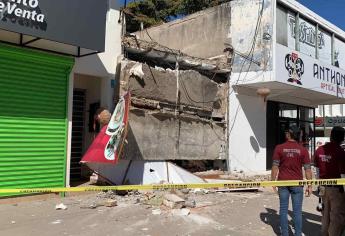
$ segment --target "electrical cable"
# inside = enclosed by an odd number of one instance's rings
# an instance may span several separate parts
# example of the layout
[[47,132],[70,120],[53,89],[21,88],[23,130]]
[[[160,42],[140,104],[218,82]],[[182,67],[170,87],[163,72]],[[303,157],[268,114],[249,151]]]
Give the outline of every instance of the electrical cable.
[[[259,28],[261,25],[261,21],[263,14],[265,0],[262,0],[261,5],[261,9],[259,6],[258,14],[258,18],[257,20],[253,38],[252,45],[248,54],[248,58],[251,58],[248,69],[243,80],[242,81],[244,82],[247,76],[251,66],[253,57],[254,57],[254,52],[256,43],[257,35],[258,37]],[[239,103],[236,109],[233,121],[230,129],[229,130],[228,135],[230,136],[231,133],[235,125],[238,114],[240,110],[240,105]],[[238,85],[239,81],[240,81],[244,66],[246,62],[246,60],[244,60],[241,66],[241,68],[237,79],[234,85],[234,86]],[[234,88],[230,91],[229,96],[230,97],[235,90],[234,91]],[[229,122],[230,124],[230,120],[229,118]]]
[[[244,78],[242,81],[245,81],[245,79],[247,76],[251,66],[254,55],[255,48],[257,36],[258,36],[259,28],[261,25],[261,21],[263,14],[265,0],[262,0],[261,7],[258,11],[258,17],[255,28],[254,35],[251,47],[248,53],[246,54],[248,54],[247,58],[250,58],[250,63],[248,69]],[[246,60],[244,60],[241,66],[241,68],[237,79],[234,85],[237,86],[241,78],[241,75],[243,71]],[[233,93],[233,91],[235,90],[231,90],[229,96]]]

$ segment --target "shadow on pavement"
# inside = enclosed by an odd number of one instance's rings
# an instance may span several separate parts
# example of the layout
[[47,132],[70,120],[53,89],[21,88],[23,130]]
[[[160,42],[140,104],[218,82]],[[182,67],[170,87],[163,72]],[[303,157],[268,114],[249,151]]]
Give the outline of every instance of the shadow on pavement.
[[[303,222],[303,232],[306,236],[311,235],[318,235],[321,231],[321,215],[317,215],[305,212],[302,212]],[[276,235],[280,235],[280,224],[279,215],[277,211],[273,209],[269,208],[265,208],[267,212],[264,212],[260,213],[260,217],[261,221],[268,225],[270,225]],[[291,219],[289,222],[289,235],[293,235],[292,229],[293,227],[293,223]],[[288,213],[292,219],[293,213],[294,212],[290,211]],[[315,222],[319,222],[320,223],[315,223]]]

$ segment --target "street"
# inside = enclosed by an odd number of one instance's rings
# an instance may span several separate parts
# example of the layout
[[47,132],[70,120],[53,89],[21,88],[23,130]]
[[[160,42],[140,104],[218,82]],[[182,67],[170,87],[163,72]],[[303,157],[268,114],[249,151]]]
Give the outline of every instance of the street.
[[[8,202],[0,205],[0,235],[6,236],[57,235],[101,235],[116,235],[127,236],[131,235],[154,236],[162,235],[166,236],[179,235],[229,235],[233,236],[256,235],[276,235],[279,231],[278,196],[269,188],[256,192],[207,193],[190,191],[185,197],[196,202],[196,207],[190,209],[189,215],[182,215],[164,206],[156,206],[152,201],[150,204],[141,202],[144,194],[125,196],[115,196],[118,203],[115,207],[91,206],[95,199],[99,199],[100,194],[93,193],[61,198],[57,196],[42,200],[26,201],[20,203]],[[313,196],[305,199],[303,210],[303,234],[308,235],[317,235],[320,230],[321,215],[316,210],[317,198]],[[56,210],[55,206],[60,203],[64,203],[68,208],[64,210]],[[153,214],[154,209],[159,209],[157,214]],[[293,224],[290,219],[290,227]],[[289,211],[290,217],[293,213]]]

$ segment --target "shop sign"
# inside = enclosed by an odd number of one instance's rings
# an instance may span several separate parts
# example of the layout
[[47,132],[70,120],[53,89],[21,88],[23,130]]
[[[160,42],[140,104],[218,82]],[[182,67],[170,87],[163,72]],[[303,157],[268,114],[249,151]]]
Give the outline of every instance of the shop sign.
[[322,118],[324,117],[319,117],[315,119],[315,125],[318,127],[324,127],[322,126],[329,127],[333,127],[338,126],[345,127],[345,117],[328,117]]
[[293,50],[280,44],[276,44],[277,49],[276,58],[276,77],[277,81],[298,86],[301,87],[339,97],[345,97],[345,71],[339,68],[322,62],[304,54]]
[[107,9],[107,0],[0,0],[0,29],[49,40],[98,51],[104,51],[106,15]]

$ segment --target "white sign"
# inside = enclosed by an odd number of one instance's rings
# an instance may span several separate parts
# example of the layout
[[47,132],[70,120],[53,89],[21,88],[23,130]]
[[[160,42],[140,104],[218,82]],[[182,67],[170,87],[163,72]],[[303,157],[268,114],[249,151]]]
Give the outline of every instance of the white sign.
[[37,9],[39,5],[39,1],[37,0],[0,0],[0,20],[6,16],[8,15],[10,16],[27,19],[30,20],[43,23],[45,18],[45,15],[38,12]]
[[276,74],[276,80],[288,84],[332,95],[345,98],[345,71],[339,68],[322,62],[302,53],[294,51],[287,47],[277,44],[276,45],[276,67],[277,65]]

